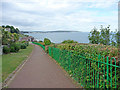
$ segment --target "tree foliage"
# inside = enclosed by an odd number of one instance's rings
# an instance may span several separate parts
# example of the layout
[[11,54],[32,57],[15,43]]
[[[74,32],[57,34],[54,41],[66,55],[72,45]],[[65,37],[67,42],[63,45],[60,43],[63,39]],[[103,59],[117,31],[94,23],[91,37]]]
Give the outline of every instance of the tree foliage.
[[118,31],[116,29],[115,39],[118,47],[119,45],[120,47],[120,31]]
[[61,43],[79,43],[77,41],[71,40],[65,40]]
[[4,46],[3,49],[3,53],[7,54],[10,53],[10,48],[8,46]]
[[117,30],[114,32],[110,31],[110,25],[106,26],[108,27],[103,27],[101,24],[101,27],[99,31],[95,28],[92,29],[89,34],[88,37],[91,44],[98,44],[109,45],[116,46],[119,42],[119,38],[118,38],[120,34],[119,33]]
[[15,33],[11,33],[7,31],[6,32],[3,28],[2,30],[2,45],[8,45],[19,40],[19,34]]
[[92,31],[90,33],[88,37],[89,37],[89,39],[90,43],[94,44],[98,44],[99,42],[100,36],[99,38],[100,33],[101,32],[97,31],[98,30],[94,27]]
[[13,26],[5,25],[7,26],[2,25],[2,26],[5,30],[5,28],[10,28],[10,32],[12,33],[16,33],[19,34],[20,32],[18,28],[16,28]]
[[110,45],[110,26],[103,28],[103,26],[102,25],[100,31],[101,29],[100,39],[100,44],[109,45]]
[[45,45],[50,45],[51,43],[51,42],[48,38],[44,38],[44,41]]

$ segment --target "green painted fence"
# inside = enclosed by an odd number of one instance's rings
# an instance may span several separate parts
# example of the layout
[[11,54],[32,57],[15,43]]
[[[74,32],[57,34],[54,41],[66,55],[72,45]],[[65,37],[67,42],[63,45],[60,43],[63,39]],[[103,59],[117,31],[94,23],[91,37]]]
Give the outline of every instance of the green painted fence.
[[41,44],[36,42],[32,42],[32,43],[40,46],[44,49],[42,50],[45,50],[45,46]]
[[73,52],[65,50],[61,50],[57,48],[52,47],[48,47],[49,55],[57,61],[60,65],[62,67],[67,71],[72,78],[76,80],[79,84],[85,88],[119,88],[120,90],[120,65],[117,65],[116,59],[114,57],[112,58],[106,57],[99,55],[98,56],[90,55],[76,54],[76,52]]

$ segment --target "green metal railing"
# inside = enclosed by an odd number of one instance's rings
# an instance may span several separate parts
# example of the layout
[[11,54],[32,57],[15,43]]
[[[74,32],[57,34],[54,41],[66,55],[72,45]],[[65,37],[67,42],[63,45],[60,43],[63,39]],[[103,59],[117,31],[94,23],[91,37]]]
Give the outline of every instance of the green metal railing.
[[74,52],[65,50],[61,50],[57,48],[52,47],[48,47],[49,55],[57,61],[60,65],[62,67],[70,74],[70,76],[83,86],[83,87],[88,88],[119,88],[120,90],[120,64],[119,66],[114,56],[113,58],[105,57],[100,55],[96,56],[92,55],[75,54],[78,52]]
[[36,42],[32,42],[32,43],[40,46],[44,49],[42,50],[45,50],[45,46],[41,44]]

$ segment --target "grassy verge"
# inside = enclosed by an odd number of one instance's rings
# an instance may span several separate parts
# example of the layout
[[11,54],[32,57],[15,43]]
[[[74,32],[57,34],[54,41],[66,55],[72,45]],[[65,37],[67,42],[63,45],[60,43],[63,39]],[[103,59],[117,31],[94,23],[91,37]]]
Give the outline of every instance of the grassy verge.
[[21,49],[18,53],[14,53],[8,54],[2,56],[2,81],[3,81],[8,77],[10,73],[12,73],[17,67],[18,66],[22,63],[22,61],[26,60],[29,55],[32,51],[34,46],[32,45],[30,45],[26,48],[28,49]]

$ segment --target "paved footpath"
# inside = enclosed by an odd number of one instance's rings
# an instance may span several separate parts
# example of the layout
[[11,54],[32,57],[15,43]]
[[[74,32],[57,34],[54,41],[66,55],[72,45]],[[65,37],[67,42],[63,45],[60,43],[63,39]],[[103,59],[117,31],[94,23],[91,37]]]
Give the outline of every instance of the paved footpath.
[[45,53],[42,49],[42,48],[36,45],[33,46],[35,46],[33,52],[33,53],[23,67],[17,74],[13,80],[11,82],[8,87],[11,88],[75,88],[75,85],[73,84],[71,79],[67,77],[61,68],[46,54]]

